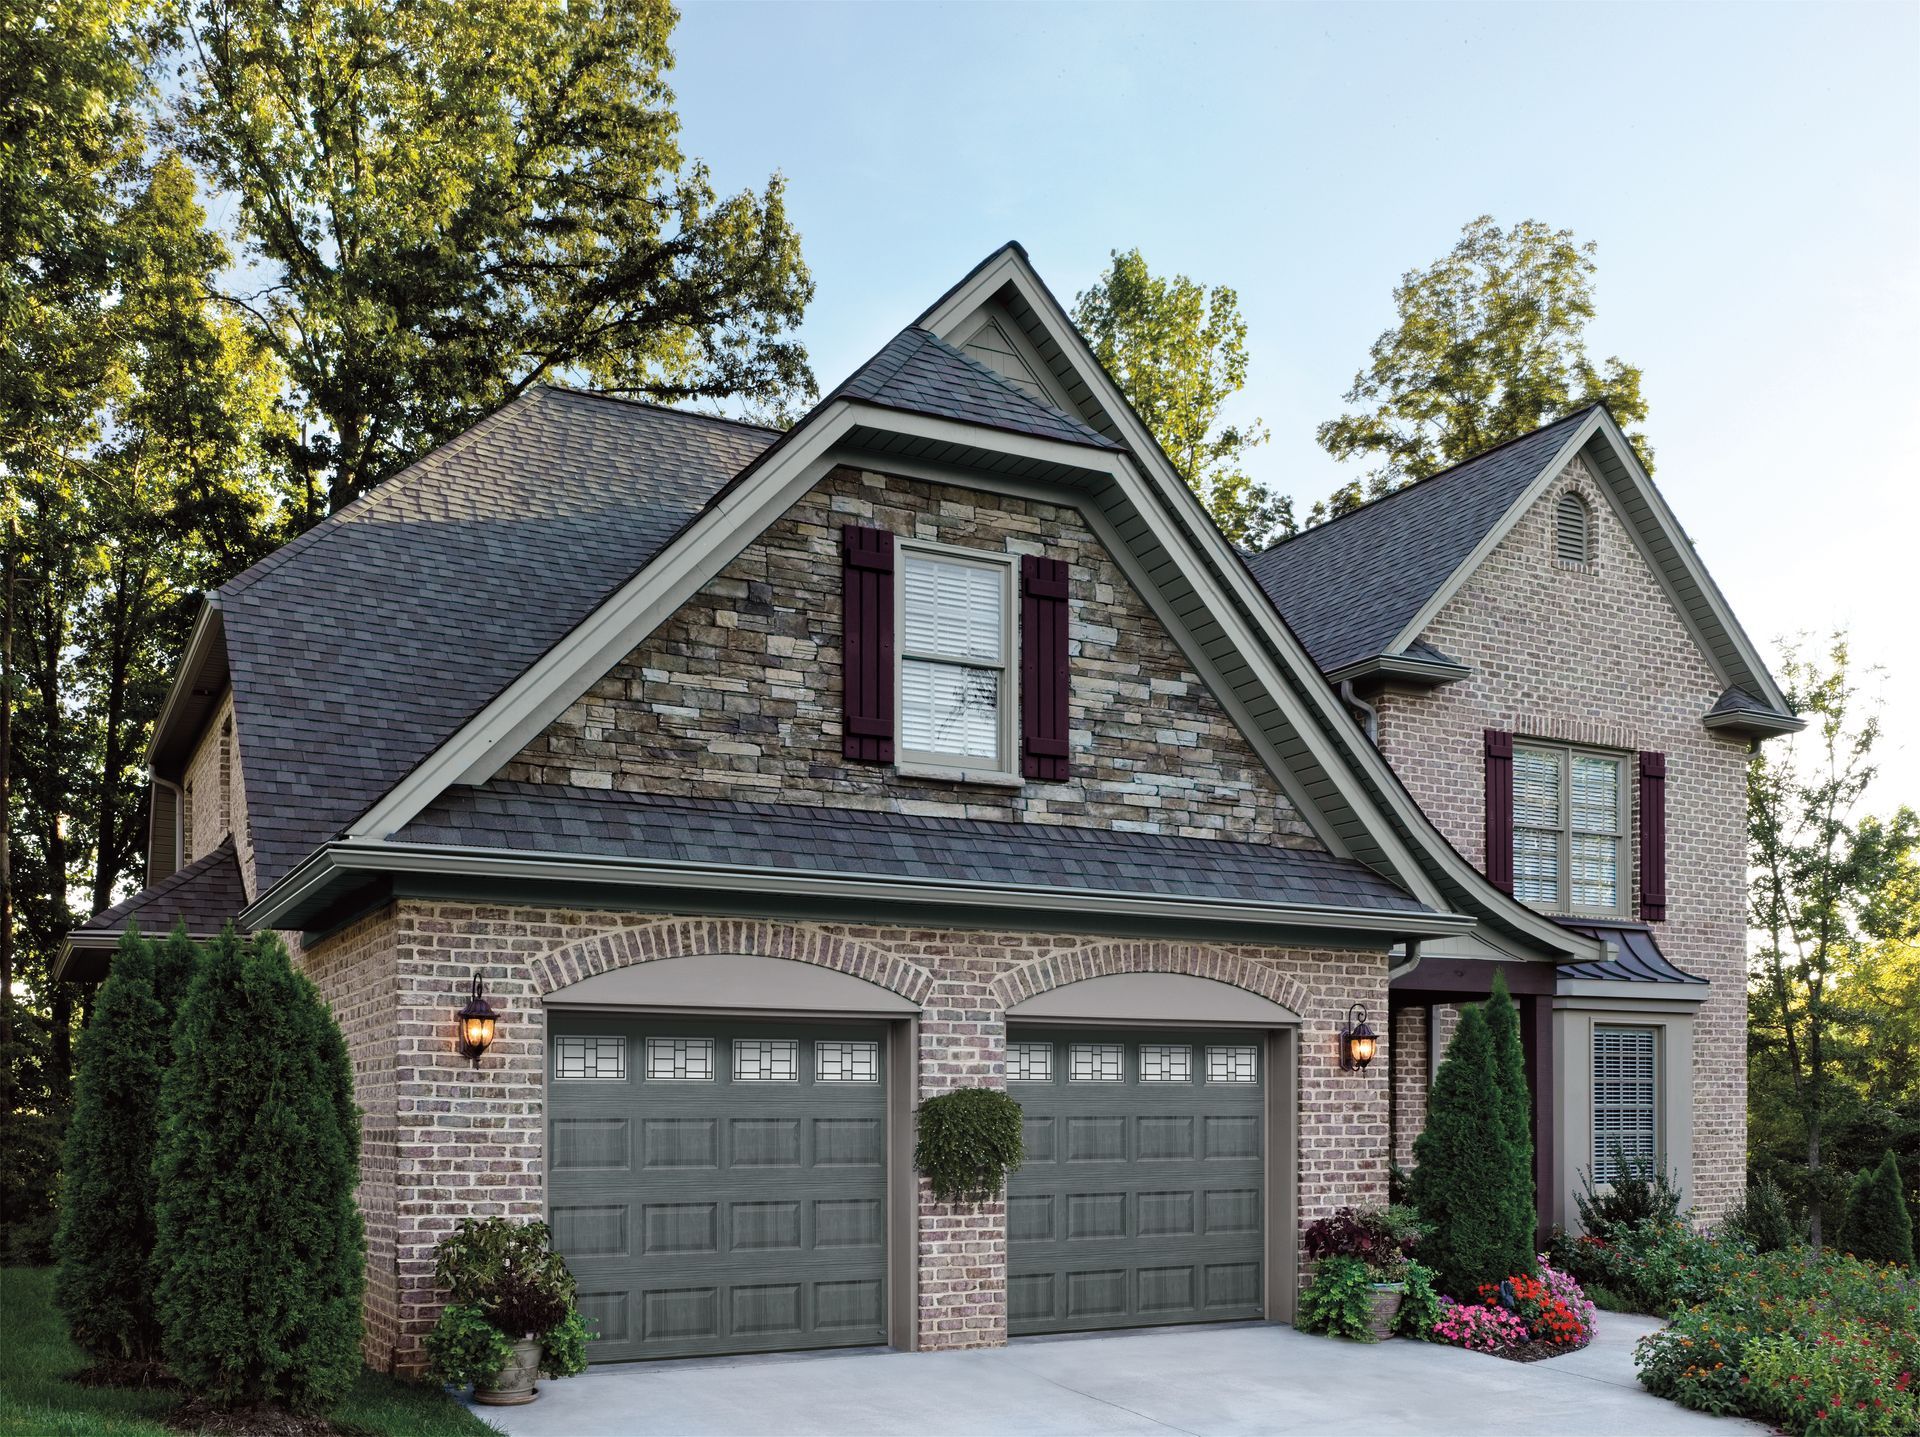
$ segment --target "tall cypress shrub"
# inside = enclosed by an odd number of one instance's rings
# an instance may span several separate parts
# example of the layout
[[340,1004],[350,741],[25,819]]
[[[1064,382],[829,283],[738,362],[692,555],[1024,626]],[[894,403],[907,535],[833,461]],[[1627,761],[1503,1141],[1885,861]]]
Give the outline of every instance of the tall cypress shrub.
[[56,1238],[55,1295],[76,1345],[97,1359],[155,1363],[161,1354],[153,1272],[148,1260],[155,1243],[154,1161],[160,1084],[169,1051],[171,1011],[155,992],[155,946],[131,929],[121,938],[89,1023],[77,1041],[73,1109],[64,1153],[64,1192]]
[[1435,1231],[1421,1243],[1421,1261],[1434,1269],[1440,1290],[1456,1297],[1472,1298],[1478,1285],[1534,1269],[1530,1227],[1527,1241],[1516,1242],[1515,1204],[1524,1204],[1531,1214],[1531,1181],[1515,1182],[1524,1172],[1509,1138],[1496,1073],[1494,1046],[1486,1014],[1479,1005],[1467,1006],[1432,1085],[1425,1128],[1414,1145],[1413,1204]]
[[1514,1186],[1524,1188],[1526,1201],[1502,1203],[1501,1211],[1513,1226],[1508,1238],[1528,1253],[1529,1261],[1521,1271],[1533,1272],[1538,1213],[1533,1192],[1534,1150],[1531,1119],[1532,1098],[1527,1081],[1517,1005],[1511,999],[1503,971],[1496,970],[1485,1009],[1493,1053],[1496,1083],[1502,1126],[1520,1172]]
[[165,1356],[186,1387],[220,1406],[275,1403],[304,1412],[323,1410],[345,1393],[358,1375],[364,1245],[361,1219],[353,1199],[359,1132],[346,1045],[326,1006],[306,979],[292,971],[284,945],[270,932],[243,942],[229,925],[203,961],[175,1028],[174,1060],[162,1088],[157,1261]]
[[1914,1264],[1913,1226],[1904,1195],[1901,1175],[1894,1154],[1889,1149],[1875,1168],[1859,1175],[1837,1239],[1839,1249],[1871,1261],[1900,1263],[1911,1268]]

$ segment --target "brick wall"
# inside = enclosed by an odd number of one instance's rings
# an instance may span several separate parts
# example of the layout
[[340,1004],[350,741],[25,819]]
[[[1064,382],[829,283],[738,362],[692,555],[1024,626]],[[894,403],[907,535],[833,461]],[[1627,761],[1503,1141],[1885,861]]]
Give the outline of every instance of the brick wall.
[[1412,1143],[1424,1127],[1429,1086],[1430,1060],[1427,1007],[1419,1005],[1400,1008],[1393,1013],[1389,1049],[1386,1056],[1391,1070],[1392,1160],[1409,1172],[1413,1165]]
[[[370,1263],[392,1254],[392,1274],[375,1273],[369,1289],[369,1360],[414,1374],[440,1300],[432,1284],[432,1249],[462,1215],[540,1216],[544,1201],[542,994],[616,966],[696,953],[762,954],[821,964],[891,987],[921,1004],[919,1097],[957,1086],[1004,1084],[1005,1008],[1073,979],[1130,971],[1184,972],[1248,987],[1301,1013],[1299,1205],[1303,1223],[1344,1204],[1385,1201],[1388,1153],[1388,1064],[1348,1074],[1337,1069],[1336,1029],[1350,1002],[1386,1009],[1386,954],[1134,941],[1014,932],[948,931],[403,902],[315,945],[303,960],[339,1014],[354,1055],[369,1134],[381,1133],[391,1111],[392,1147],[369,1141],[363,1159],[363,1201],[369,1205]],[[918,1215],[919,1341],[927,1349],[995,1345],[1005,1339],[1006,1248],[1003,1205],[953,1208],[934,1203],[923,1187]],[[452,1015],[476,969],[501,1017],[497,1042],[477,1072],[454,1052]]]
[[212,713],[185,767],[181,783],[186,806],[183,825],[186,852],[182,857],[183,865],[208,853],[236,828],[233,819],[236,797],[232,699],[229,693]]
[[[1426,694],[1389,692],[1380,699],[1380,747],[1417,800],[1456,847],[1478,865],[1483,854],[1482,730],[1489,728],[1631,752],[1645,748],[1665,752],[1668,762],[1668,921],[1654,931],[1669,959],[1714,984],[1694,1030],[1694,1196],[1704,1217],[1715,1218],[1745,1186],[1745,742],[1717,736],[1700,724],[1722,687],[1586,467],[1577,460],[1489,556],[1421,637],[1474,670],[1469,678]],[[1552,548],[1552,508],[1568,483],[1585,496],[1594,520],[1594,562],[1577,566],[1556,560]]]
[[[503,777],[553,784],[1057,823],[1307,845],[1316,843],[1265,767],[1113,560],[1073,508],[844,469],[830,474],[506,767]],[[1012,789],[907,779],[888,767],[846,763],[841,740],[841,528],[848,523],[883,527],[896,534],[996,552],[1047,554],[1070,564],[1072,779]]]

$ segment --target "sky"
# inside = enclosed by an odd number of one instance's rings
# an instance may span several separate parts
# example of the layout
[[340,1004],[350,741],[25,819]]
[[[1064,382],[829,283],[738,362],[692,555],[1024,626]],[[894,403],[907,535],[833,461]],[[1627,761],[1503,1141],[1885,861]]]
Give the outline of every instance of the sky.
[[1885,729],[1874,807],[1920,802],[1920,496],[1920,5],[836,4],[683,2],[674,80],[688,153],[709,163],[723,192],[782,175],[817,291],[802,333],[824,392],[856,367],[986,254],[1016,238],[1064,301],[1092,283],[1113,250],[1140,247],[1152,269],[1234,287],[1250,329],[1251,378],[1228,417],[1263,419],[1273,438],[1251,458],[1254,476],[1308,505],[1348,477],[1313,441],[1393,315],[1391,293],[1401,274],[1440,259],[1474,216],[1540,220],[1598,245],[1597,308],[1589,349],[1642,366],[1659,485],[1749,633],[1771,659],[1782,637],[1850,630],[1856,660],[1880,666]]

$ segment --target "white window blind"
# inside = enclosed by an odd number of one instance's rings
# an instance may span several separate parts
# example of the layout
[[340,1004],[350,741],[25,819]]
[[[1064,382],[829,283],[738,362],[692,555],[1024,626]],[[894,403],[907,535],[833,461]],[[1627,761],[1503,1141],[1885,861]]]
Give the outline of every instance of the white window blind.
[[1573,907],[1585,910],[1611,910],[1618,907],[1620,894],[1621,762],[1613,758],[1574,754],[1571,770],[1571,805],[1570,886]]
[[909,551],[903,556],[902,577],[900,734],[903,749],[924,755],[1001,763],[1004,740],[1010,568],[996,563],[976,563]]
[[1513,761],[1514,818],[1514,894],[1523,902],[1556,907],[1560,901],[1559,854],[1562,813],[1560,799],[1562,783],[1562,755],[1553,751],[1516,748]]
[[1592,1171],[1595,1183],[1612,1183],[1620,1177],[1620,1159],[1632,1164],[1650,1164],[1656,1160],[1657,1122],[1656,1067],[1656,1034],[1650,1028],[1596,1028],[1593,1033]]
[[1514,814],[1513,834],[1514,894],[1523,902],[1554,911],[1619,914],[1624,905],[1625,766],[1622,757],[1551,746],[1515,744],[1513,762]]

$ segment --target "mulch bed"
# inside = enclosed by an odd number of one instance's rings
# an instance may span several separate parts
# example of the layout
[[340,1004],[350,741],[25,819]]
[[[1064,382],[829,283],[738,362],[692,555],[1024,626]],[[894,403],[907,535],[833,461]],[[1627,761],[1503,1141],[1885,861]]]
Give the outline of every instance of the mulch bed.
[[115,1359],[103,1359],[70,1375],[65,1379],[77,1386],[95,1388],[130,1388],[144,1390],[172,1389],[179,1385],[163,1363]]
[[340,1428],[324,1417],[295,1414],[283,1408],[264,1405],[251,1407],[219,1408],[196,1399],[186,1402],[168,1418],[167,1425],[175,1431],[219,1437],[341,1437],[349,1430]]
[[1522,1346],[1505,1350],[1494,1354],[1507,1360],[1522,1363],[1531,1363],[1566,1355],[1582,1349],[1548,1342],[1536,1341]]

